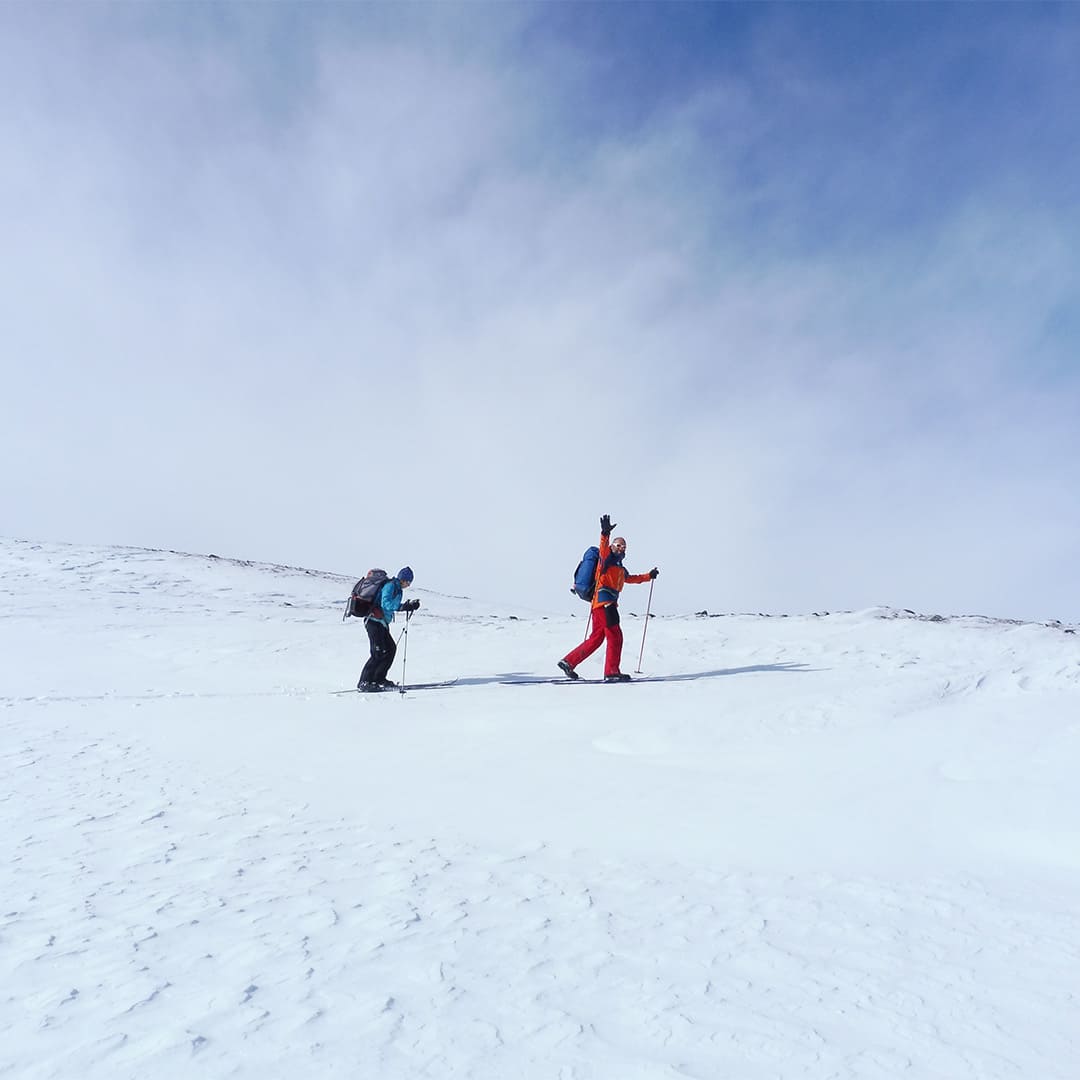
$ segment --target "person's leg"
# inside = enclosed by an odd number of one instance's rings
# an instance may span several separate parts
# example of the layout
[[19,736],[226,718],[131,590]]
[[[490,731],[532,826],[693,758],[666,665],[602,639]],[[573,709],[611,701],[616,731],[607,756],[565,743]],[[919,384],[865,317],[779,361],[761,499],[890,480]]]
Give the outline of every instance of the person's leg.
[[378,683],[384,682],[396,656],[396,644],[390,629],[380,623],[381,637],[379,657],[378,662],[373,672],[373,680]]
[[365,620],[364,625],[369,639],[370,655],[362,670],[359,681],[358,686],[370,683],[372,679],[372,673],[376,667],[377,647],[378,638],[375,628],[380,625],[371,620]]
[[[360,678],[360,684],[373,684],[384,678],[393,660],[396,648],[388,627],[379,621],[369,619],[364,622],[370,641],[370,657],[365,665]],[[389,650],[389,659],[386,658]]]
[[563,658],[572,669],[595,652],[604,640],[606,631],[605,608],[597,607],[591,610],[591,630],[588,638]]
[[605,678],[620,673],[621,654],[623,645],[623,637],[617,604],[610,604],[605,608],[606,616],[604,627],[607,644],[604,674]]

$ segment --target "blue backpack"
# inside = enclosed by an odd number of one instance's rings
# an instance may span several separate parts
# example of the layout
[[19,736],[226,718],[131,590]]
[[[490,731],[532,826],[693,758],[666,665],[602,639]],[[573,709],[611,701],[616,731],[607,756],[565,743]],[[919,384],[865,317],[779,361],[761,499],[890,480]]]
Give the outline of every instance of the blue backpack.
[[574,581],[571,591],[584,601],[591,602],[594,596],[599,558],[599,547],[591,546],[585,552],[574,574]]

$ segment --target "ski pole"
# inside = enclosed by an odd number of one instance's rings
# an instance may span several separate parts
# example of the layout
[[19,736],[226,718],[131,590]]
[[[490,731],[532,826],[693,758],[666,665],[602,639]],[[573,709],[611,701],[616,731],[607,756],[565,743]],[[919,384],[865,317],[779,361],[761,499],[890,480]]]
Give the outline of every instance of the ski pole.
[[640,674],[642,672],[641,665],[643,654],[645,639],[651,608],[651,602],[655,578],[650,581],[650,586],[645,623],[643,629],[641,648],[639,655],[639,665],[635,672]]
[[412,610],[406,611],[405,626],[401,636],[404,641],[402,653],[402,668],[401,685],[399,691],[403,695],[406,691],[405,674],[406,670],[407,650],[407,641],[408,625],[412,614]]

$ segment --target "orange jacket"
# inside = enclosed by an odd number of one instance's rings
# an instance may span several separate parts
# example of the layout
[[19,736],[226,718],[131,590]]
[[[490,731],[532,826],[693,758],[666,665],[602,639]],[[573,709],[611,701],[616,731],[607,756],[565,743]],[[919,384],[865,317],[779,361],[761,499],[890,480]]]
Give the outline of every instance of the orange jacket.
[[602,534],[600,539],[598,573],[592,608],[602,607],[617,601],[619,595],[625,583],[642,583],[651,579],[649,573],[637,574],[629,574],[620,563],[611,560],[610,538]]

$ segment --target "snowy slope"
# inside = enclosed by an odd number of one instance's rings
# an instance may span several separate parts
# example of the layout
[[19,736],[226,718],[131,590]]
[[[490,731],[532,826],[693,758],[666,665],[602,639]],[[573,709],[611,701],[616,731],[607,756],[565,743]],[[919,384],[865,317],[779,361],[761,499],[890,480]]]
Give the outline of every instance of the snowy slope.
[[[675,617],[650,620],[643,667],[659,680],[634,686],[506,684],[507,679],[545,678],[584,631],[584,604],[551,615],[425,592],[420,566],[406,650],[409,681],[459,677],[452,689],[373,696],[332,693],[354,684],[367,649],[362,627],[339,620],[352,578],[173,553],[0,541],[1,768],[0,1077],[288,1076],[537,1078],[812,1077],[1075,1077],[1080,1075],[1080,794],[1080,641],[1072,628],[970,618],[933,621],[886,610],[804,617]],[[637,665],[645,590],[626,591],[624,671]]]

